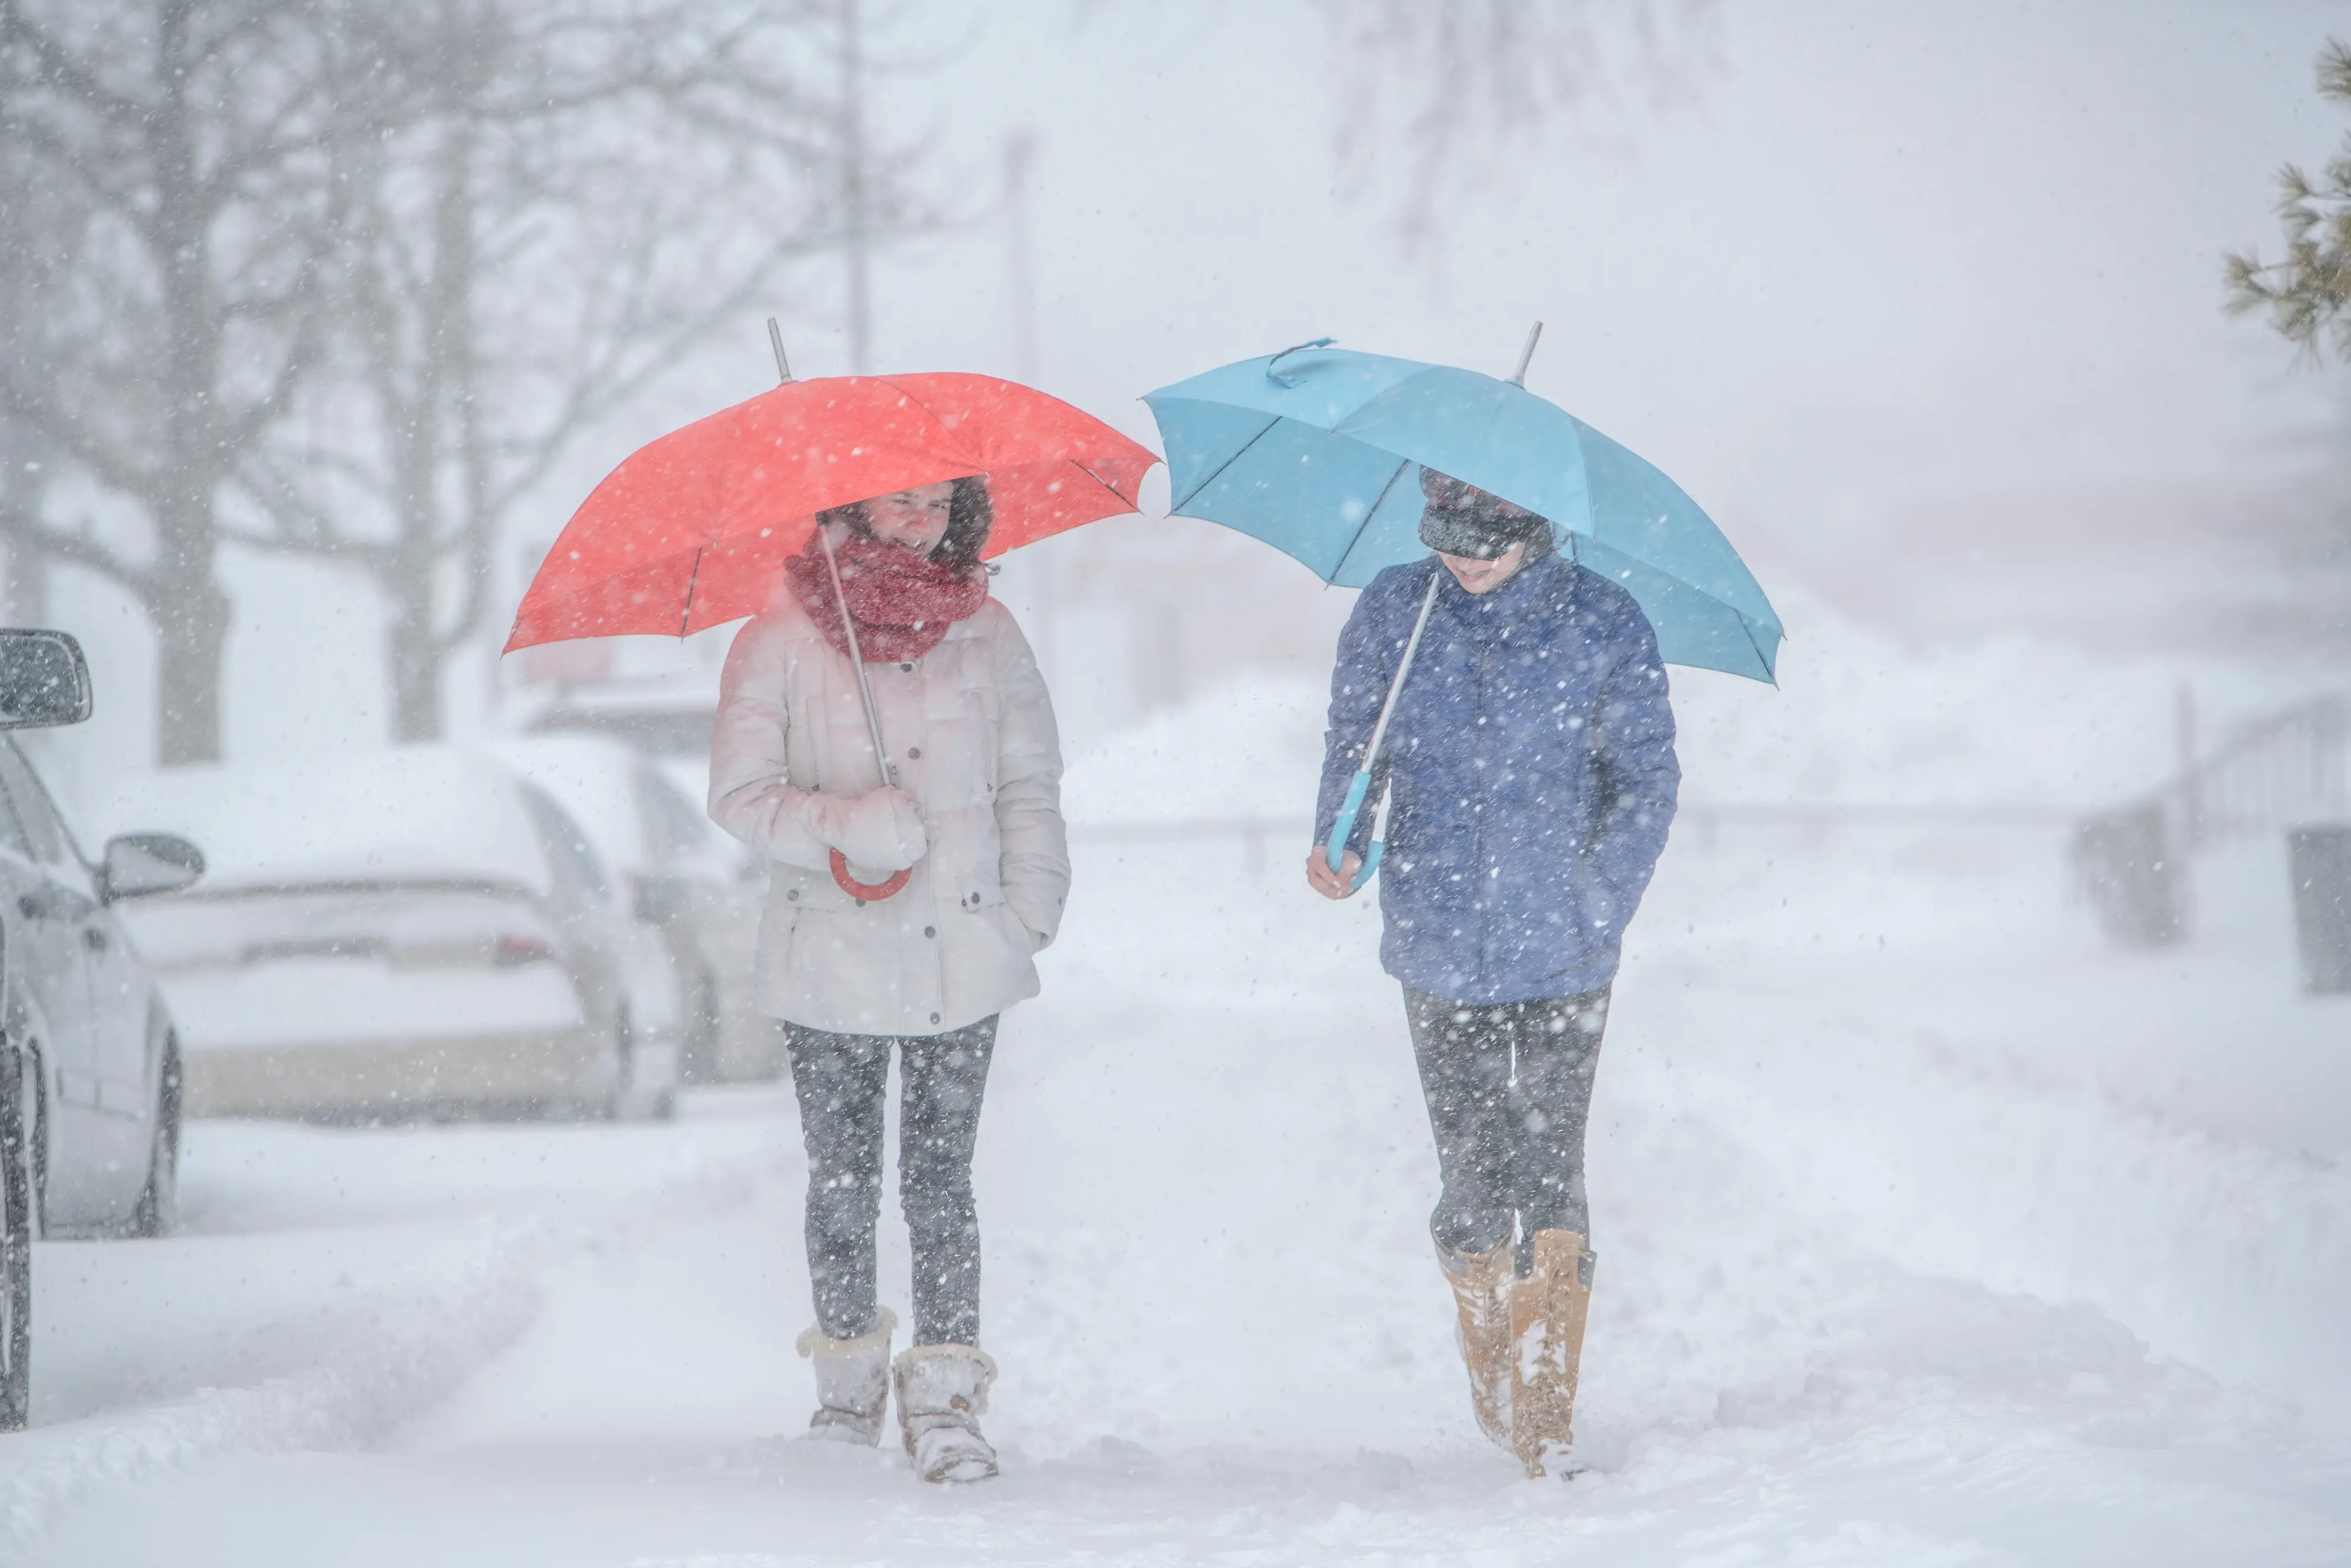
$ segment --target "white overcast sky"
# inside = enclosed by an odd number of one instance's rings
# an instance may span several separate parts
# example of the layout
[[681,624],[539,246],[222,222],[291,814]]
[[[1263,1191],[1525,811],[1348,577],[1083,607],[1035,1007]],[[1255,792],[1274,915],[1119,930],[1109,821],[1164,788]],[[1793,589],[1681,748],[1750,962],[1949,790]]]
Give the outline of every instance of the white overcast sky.
[[[983,7],[949,0],[898,0],[942,65],[883,85],[881,113],[941,141],[925,177],[981,218],[964,230],[890,252],[877,274],[877,369],[1019,371],[1001,226],[991,222],[1005,135],[1032,131],[1041,384],[1157,444],[1138,394],[1209,366],[1327,333],[1352,346],[1508,371],[1531,319],[1550,324],[1529,382],[1677,476],[1761,569],[1889,528],[1916,503],[2181,485],[2265,487],[2310,457],[2335,373],[2299,371],[2265,330],[2220,313],[2220,254],[2233,246],[2276,246],[2273,176],[2284,159],[2318,163],[2339,143],[2346,119],[2314,98],[2311,59],[2330,29],[2351,37],[2351,3],[1729,3],[1719,8],[1712,68],[1687,107],[1511,153],[1479,187],[1439,204],[1447,237],[1426,264],[1399,253],[1384,203],[1339,193],[1339,99],[1319,16],[1299,0],[1042,0]],[[348,573],[238,562],[231,672],[231,749],[253,756],[381,738],[380,606]],[[826,262],[751,313],[659,400],[584,440],[517,528],[517,546],[549,538],[589,488],[639,441],[772,384],[761,314],[783,316],[801,374],[840,373],[839,266]],[[149,640],[128,602],[87,585],[63,593],[57,612],[88,637],[108,701],[86,736],[93,773],[145,754],[152,683]],[[487,672],[457,682],[457,695],[491,690]]]
[[[2273,177],[2281,161],[2322,162],[2346,125],[2312,90],[2312,57],[2330,29],[2351,35],[2351,5],[2290,4],[1729,4],[1717,11],[1715,59],[1686,107],[1616,119],[1613,141],[1562,130],[1541,151],[1519,151],[1445,210],[1446,240],[1427,264],[1400,253],[1384,204],[1339,193],[1336,82],[1317,15],[1303,5],[1105,3],[909,11],[969,26],[970,46],[933,73],[885,83],[885,116],[942,131],[935,177],[978,207],[993,196],[1004,134],[1032,130],[1042,384],[1152,439],[1138,393],[1214,364],[1327,333],[1350,345],[1507,371],[1531,319],[1550,324],[1529,384],[1662,464],[1740,535],[1866,528],[1917,499],[2264,478],[2293,459],[2290,437],[2313,427],[2330,378],[2294,368],[2273,338],[2220,312],[2220,253],[2251,243],[2276,249]],[[985,225],[892,253],[877,279],[877,370],[1015,369],[1001,231]],[[792,326],[804,373],[843,370],[841,341],[813,300]],[[747,376],[765,348],[747,331]]]

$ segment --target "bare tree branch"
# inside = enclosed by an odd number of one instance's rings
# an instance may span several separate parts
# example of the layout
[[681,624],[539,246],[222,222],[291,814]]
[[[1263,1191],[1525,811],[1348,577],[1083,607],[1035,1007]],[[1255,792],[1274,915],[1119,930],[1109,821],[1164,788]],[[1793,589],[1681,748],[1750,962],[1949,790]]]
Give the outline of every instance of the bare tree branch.
[[97,74],[74,57],[25,15],[20,0],[0,0],[0,44],[23,48],[34,63],[33,78],[124,129],[135,131],[152,110],[152,104],[116,93]]
[[[436,732],[441,665],[481,632],[497,530],[589,429],[646,392],[716,329],[773,287],[782,268],[838,241],[839,117],[823,68],[838,6],[807,0],[611,0],[596,9],[522,0],[414,0],[440,19],[434,57],[461,64],[434,75],[423,110],[379,137],[347,140],[337,165],[340,242],[319,265],[334,306],[335,350],[312,376],[293,375],[303,416],[266,439],[266,459],[240,466],[235,482],[266,526],[237,534],[265,549],[332,554],[364,566],[391,599],[390,653],[397,732],[411,738]],[[905,166],[870,174],[890,222],[906,222]],[[295,270],[308,258],[291,255],[255,264]]]
[[0,506],[0,536],[60,560],[81,567],[111,580],[145,602],[152,602],[157,588],[153,572],[124,559],[84,531],[67,532],[41,524],[27,508],[14,504]]
[[1332,47],[1343,110],[1335,139],[1349,193],[1388,204],[1395,235],[1408,252],[1423,249],[1439,230],[1433,215],[1463,193],[1490,186],[1503,153],[1573,131],[1591,137],[1641,112],[1656,112],[1690,95],[1715,68],[1717,22],[1712,0],[1454,0],[1439,5],[1419,0],[1316,0]]
[[[0,380],[0,406],[92,478],[136,505],[153,534],[154,560],[135,564],[85,536],[42,535],[41,548],[139,585],[158,640],[159,751],[166,761],[217,756],[226,598],[214,574],[219,544],[240,531],[223,519],[222,493],[317,376],[329,327],[319,266],[335,244],[337,148],[404,121],[424,99],[423,53],[379,49],[381,41],[425,37],[414,0],[0,0],[0,205],[13,210],[0,267],[23,309]],[[13,212],[28,203],[37,220],[16,227]]]

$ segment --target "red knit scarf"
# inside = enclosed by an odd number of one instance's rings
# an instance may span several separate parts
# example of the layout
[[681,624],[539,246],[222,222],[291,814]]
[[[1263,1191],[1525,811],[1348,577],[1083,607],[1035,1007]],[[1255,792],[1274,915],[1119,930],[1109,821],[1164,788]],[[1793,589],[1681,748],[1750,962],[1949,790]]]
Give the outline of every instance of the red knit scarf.
[[[854,621],[860,653],[866,663],[908,662],[926,654],[943,640],[950,625],[977,612],[988,597],[987,573],[934,562],[906,549],[883,543],[853,530],[836,544],[841,590]],[[829,643],[846,656],[849,651],[822,540],[813,533],[802,551],[786,562],[787,578],[799,603]]]

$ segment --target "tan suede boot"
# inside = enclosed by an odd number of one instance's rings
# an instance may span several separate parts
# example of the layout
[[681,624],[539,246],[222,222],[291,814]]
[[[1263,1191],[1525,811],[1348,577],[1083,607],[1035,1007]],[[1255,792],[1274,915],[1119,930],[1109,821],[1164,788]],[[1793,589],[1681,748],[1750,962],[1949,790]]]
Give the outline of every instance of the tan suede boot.
[[1573,1441],[1572,1424],[1595,1260],[1578,1233],[1547,1228],[1534,1233],[1531,1272],[1510,1286],[1509,1303],[1513,1345],[1510,1417],[1513,1447],[1531,1477],[1545,1476],[1546,1450],[1565,1449]]
[[1488,1253],[1467,1253],[1438,1248],[1439,1260],[1458,1308],[1457,1339],[1468,1375],[1473,1411],[1479,1428],[1490,1440],[1506,1448],[1514,1448],[1511,1423],[1512,1370],[1511,1366],[1512,1328],[1509,1299],[1513,1246],[1507,1240]]

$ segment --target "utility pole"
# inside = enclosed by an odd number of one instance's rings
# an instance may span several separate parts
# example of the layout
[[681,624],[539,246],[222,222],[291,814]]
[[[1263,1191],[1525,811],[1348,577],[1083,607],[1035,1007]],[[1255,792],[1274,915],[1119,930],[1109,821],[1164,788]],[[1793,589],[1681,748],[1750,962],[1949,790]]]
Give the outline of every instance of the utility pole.
[[1019,380],[1033,385],[1038,376],[1038,333],[1030,207],[1029,191],[1035,151],[1034,134],[1024,127],[1008,135],[1004,144],[1003,198],[1007,229],[1010,319],[1013,330],[1016,371]]
[[2198,773],[2199,746],[2196,698],[2193,685],[2184,676],[2177,684],[2174,706],[2174,733],[2176,758],[2179,771],[2183,850],[2191,850],[2200,845],[2203,838],[2203,803]]
[[[1035,150],[1034,134],[1025,127],[1013,131],[1004,140],[1001,197],[1006,230],[1008,319],[1012,329],[1014,366],[1019,381],[1034,385],[1038,376],[1038,335],[1029,191]],[[1058,554],[1050,540],[1026,563],[1037,614],[1037,660],[1050,682],[1059,677]]]
[[847,267],[847,320],[851,372],[857,374],[868,372],[871,341],[869,257],[870,246],[864,146],[862,121],[861,0],[841,0],[841,125],[844,246]]

